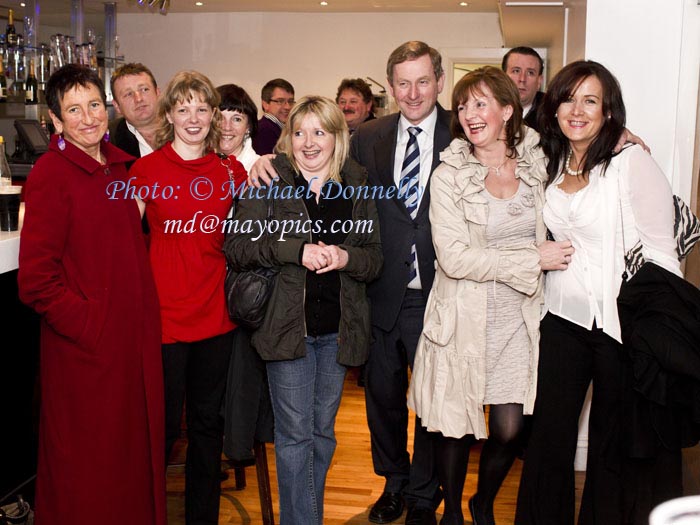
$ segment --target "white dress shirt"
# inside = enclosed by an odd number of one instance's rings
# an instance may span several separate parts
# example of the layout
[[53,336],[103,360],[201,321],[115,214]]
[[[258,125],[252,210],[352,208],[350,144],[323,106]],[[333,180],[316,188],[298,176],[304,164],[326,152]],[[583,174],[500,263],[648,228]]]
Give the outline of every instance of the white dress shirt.
[[134,126],[125,120],[127,127],[132,134],[136,137],[139,145],[140,156],[143,157],[153,152],[153,149]]
[[674,218],[673,195],[667,179],[653,159],[638,146],[632,146],[613,158],[605,174],[601,174],[601,165],[591,171],[587,187],[569,195],[558,187],[566,175],[560,174],[547,189],[543,216],[547,226],[557,241],[570,240],[575,250],[567,270],[547,272],[545,291],[545,310],[590,330],[594,324],[619,342],[621,338],[616,302],[625,265],[623,255],[641,239],[644,258],[682,277],[673,230]]
[[[417,207],[420,207],[425,189],[428,185],[432,167],[434,136],[438,113],[436,106],[431,113],[419,124],[412,124],[401,114],[397,131],[397,139],[394,164],[394,181],[397,187],[400,187],[401,175],[401,170],[410,134],[407,130],[411,127],[419,127],[422,131],[416,136],[420,154],[419,189]],[[418,263],[418,256],[416,252],[416,277],[408,283],[408,288],[420,290],[422,288]]]

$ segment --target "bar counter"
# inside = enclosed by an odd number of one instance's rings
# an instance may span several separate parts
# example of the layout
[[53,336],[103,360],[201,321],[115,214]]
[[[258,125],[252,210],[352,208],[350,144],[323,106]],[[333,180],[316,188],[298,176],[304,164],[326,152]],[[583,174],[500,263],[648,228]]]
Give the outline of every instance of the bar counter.
[[[0,346],[0,370],[4,379],[0,382],[0,412],[4,417],[3,445],[0,450],[0,463],[2,467],[0,477],[0,499],[12,492],[19,486],[24,485],[17,492],[33,503],[34,486],[31,480],[36,471],[38,400],[38,377],[40,318],[35,312],[19,301],[17,282],[19,246],[24,214],[24,202],[20,206],[19,232],[0,232],[0,326],[2,330],[2,342]],[[14,497],[5,502],[15,501]]]
[[19,226],[19,230],[14,232],[0,232],[0,274],[18,269],[18,261],[20,238],[20,234],[23,222],[24,214],[24,203],[21,203],[20,207]]

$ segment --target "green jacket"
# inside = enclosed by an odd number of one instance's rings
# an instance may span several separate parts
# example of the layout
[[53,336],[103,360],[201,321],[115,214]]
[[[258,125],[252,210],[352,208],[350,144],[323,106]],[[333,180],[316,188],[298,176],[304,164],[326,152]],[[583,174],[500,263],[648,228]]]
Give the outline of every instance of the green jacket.
[[[304,243],[312,242],[311,231],[295,226],[310,220],[305,204],[301,198],[290,197],[295,190],[294,170],[285,155],[278,155],[272,162],[280,178],[269,188],[261,188],[255,196],[246,191],[238,203],[233,228],[224,245],[227,258],[237,271],[260,267],[276,267],[280,269],[263,324],[253,335],[252,342],[263,360],[285,360],[303,357],[306,353],[304,338],[306,334],[304,300],[307,269],[299,263],[299,257]],[[353,228],[341,246],[348,254],[348,263],[340,273],[341,288],[340,295],[341,316],[339,330],[337,362],[343,365],[356,366],[363,364],[367,359],[371,334],[370,308],[366,293],[366,284],[379,275],[383,261],[380,240],[378,215],[370,191],[363,194],[357,189],[366,188],[367,178],[366,171],[352,159],[347,159],[341,173],[344,183],[355,190],[352,194],[353,205],[352,218],[354,225],[366,220],[365,227]],[[266,220],[268,197],[273,199],[273,219],[280,222],[280,231],[284,220],[295,225],[281,240],[282,232],[260,234],[259,224]]]

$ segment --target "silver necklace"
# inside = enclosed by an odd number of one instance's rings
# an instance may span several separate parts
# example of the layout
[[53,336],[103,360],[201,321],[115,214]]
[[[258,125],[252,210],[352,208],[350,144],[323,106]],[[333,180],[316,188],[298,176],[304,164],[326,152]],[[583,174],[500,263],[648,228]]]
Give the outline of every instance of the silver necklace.
[[497,177],[500,177],[500,170],[507,162],[509,160],[507,156],[504,160],[500,165],[496,167],[483,164],[488,170],[492,170],[495,171]]
[[570,163],[572,156],[573,151],[571,150],[570,150],[567,156],[565,164],[565,170],[566,174],[570,176],[577,177],[581,175],[583,171],[582,169],[578,170],[572,170],[570,167]]

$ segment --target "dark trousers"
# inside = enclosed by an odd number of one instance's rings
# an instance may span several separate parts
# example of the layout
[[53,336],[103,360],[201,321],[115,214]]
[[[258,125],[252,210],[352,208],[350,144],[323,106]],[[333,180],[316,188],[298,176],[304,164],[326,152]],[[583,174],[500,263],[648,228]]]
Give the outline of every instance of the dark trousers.
[[578,420],[590,381],[594,381],[589,426],[589,439],[586,478],[578,524],[614,525],[622,523],[620,425],[623,376],[622,346],[599,329],[588,330],[549,313],[540,324],[541,336],[538,385],[532,432],[526,453],[518,497],[518,503],[515,522],[519,525],[571,525],[574,521],[574,472],[573,467],[578,435]]
[[439,503],[439,485],[434,464],[433,443],[437,434],[428,432],[416,417],[413,459],[409,459],[407,448],[408,410],[407,406],[408,370],[413,364],[417,343],[422,330],[426,302],[421,291],[407,290],[396,325],[389,332],[373,327],[373,341],[365,371],[366,375],[365,391],[367,416],[371,437],[371,449],[375,473],[386,478],[385,492],[403,492],[408,505],[435,508]]
[[162,345],[165,393],[166,443],[166,463],[169,459],[174,443],[179,438],[183,406],[186,398],[187,450],[185,478],[186,482],[185,495],[186,525],[218,525],[220,489],[221,454],[223,442],[223,420],[221,410],[233,340],[233,331],[198,342],[166,344]]

